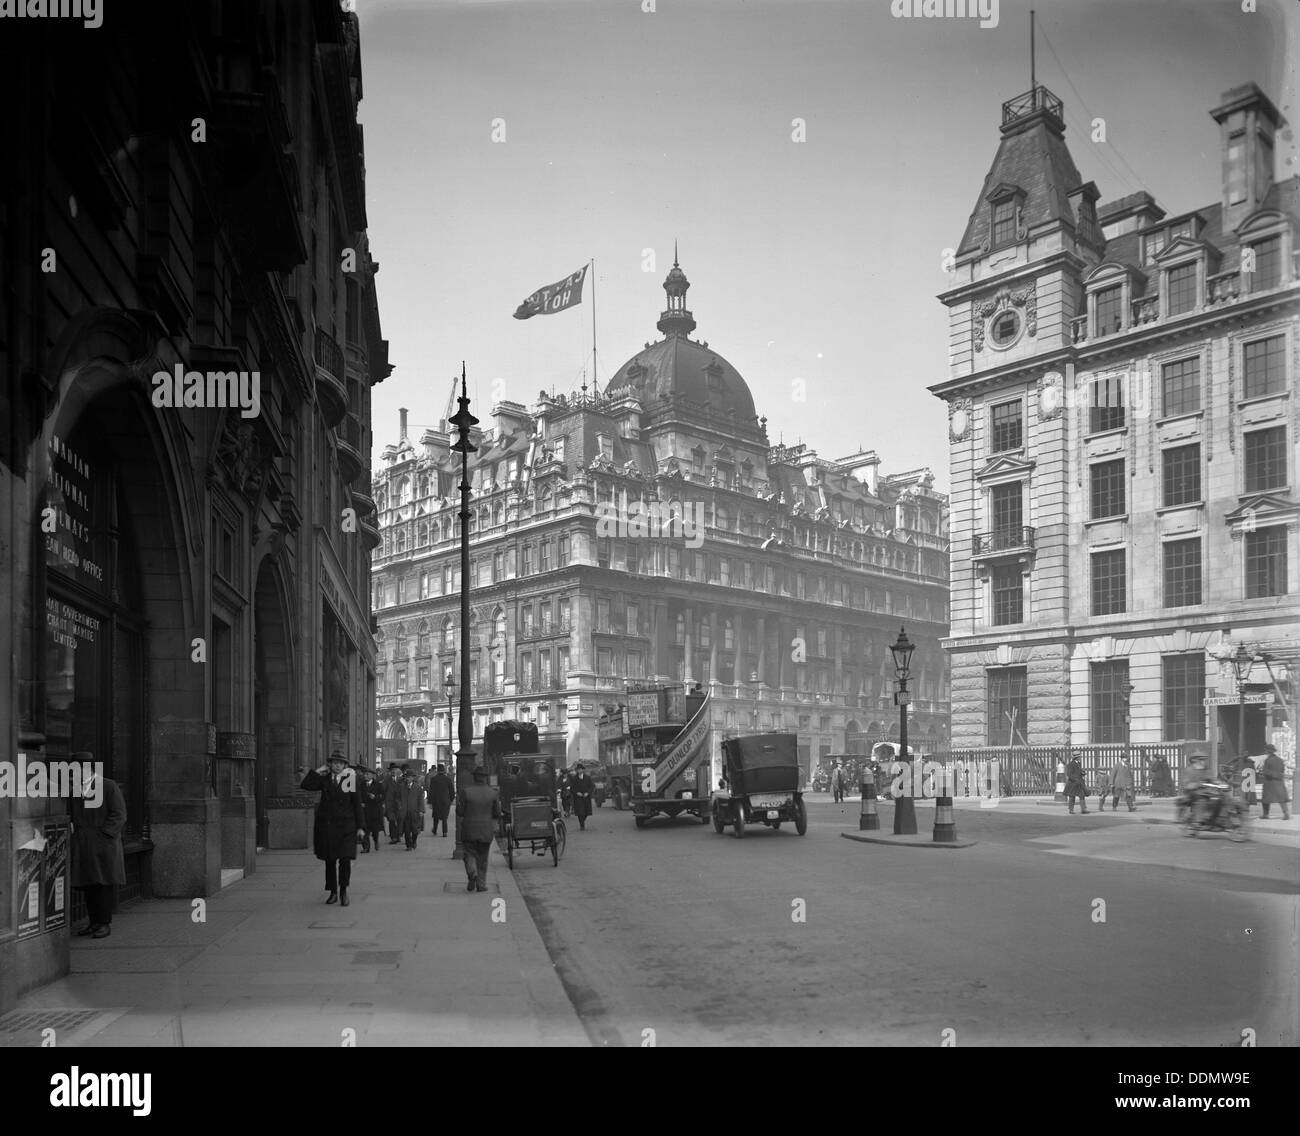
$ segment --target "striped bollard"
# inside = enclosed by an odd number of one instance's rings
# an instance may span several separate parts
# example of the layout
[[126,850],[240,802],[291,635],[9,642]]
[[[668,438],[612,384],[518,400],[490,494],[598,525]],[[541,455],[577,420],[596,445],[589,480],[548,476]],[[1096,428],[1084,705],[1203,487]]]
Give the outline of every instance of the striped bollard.
[[953,804],[953,798],[949,796],[941,796],[936,799],[936,809],[933,833],[933,842],[940,843],[955,843],[957,840],[955,828],[955,820]]
[[862,787],[859,831],[870,831],[879,830],[880,824],[877,808],[876,793],[876,788],[873,777],[864,780]]
[[1058,803],[1062,803],[1066,801],[1065,790],[1065,766],[1063,762],[1058,761],[1054,801]]

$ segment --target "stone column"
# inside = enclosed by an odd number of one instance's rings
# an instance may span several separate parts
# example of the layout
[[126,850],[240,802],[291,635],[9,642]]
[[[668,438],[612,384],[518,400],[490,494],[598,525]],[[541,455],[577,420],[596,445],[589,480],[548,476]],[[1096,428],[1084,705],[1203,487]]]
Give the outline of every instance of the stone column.
[[716,682],[718,678],[718,656],[719,646],[718,642],[719,634],[718,617],[716,611],[711,611],[709,616],[710,624],[710,637],[711,641],[710,652],[708,681]]
[[757,659],[757,671],[761,683],[767,681],[766,662],[766,624],[765,617],[760,615],[757,620],[757,636],[758,640]]
[[688,686],[694,681],[693,664],[694,637],[693,632],[693,610],[687,606],[683,611],[685,625],[684,644],[684,666],[683,675],[684,681]]

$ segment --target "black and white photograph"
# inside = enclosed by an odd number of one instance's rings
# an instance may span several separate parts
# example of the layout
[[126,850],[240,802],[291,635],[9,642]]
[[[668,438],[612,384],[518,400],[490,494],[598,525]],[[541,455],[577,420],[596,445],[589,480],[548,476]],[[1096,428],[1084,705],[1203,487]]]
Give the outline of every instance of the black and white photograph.
[[[383,1049],[384,1057],[319,1067],[384,1075],[444,1048],[969,1048],[964,1082],[1012,1087],[1009,1058],[1047,1105],[1078,1086],[1085,1115],[1247,1113],[1284,1103],[1256,1052],[1300,1041],[1300,4],[1296,0],[0,0],[0,1049],[47,1052],[26,1094],[44,1112],[168,1116],[163,1097],[237,1050]],[[888,1055],[869,1075],[882,1102],[895,1091]]]

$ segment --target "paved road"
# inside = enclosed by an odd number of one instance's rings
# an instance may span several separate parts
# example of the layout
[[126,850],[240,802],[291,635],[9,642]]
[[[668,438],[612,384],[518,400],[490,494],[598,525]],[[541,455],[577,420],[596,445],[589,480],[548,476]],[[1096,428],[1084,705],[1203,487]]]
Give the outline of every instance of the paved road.
[[[1137,824],[1110,816],[958,810],[959,834],[979,842],[968,849],[898,848],[845,841],[840,830],[857,828],[857,806],[814,802],[807,836],[753,827],[742,841],[689,818],[655,821],[638,832],[628,814],[600,808],[582,833],[572,821],[567,853],[557,870],[547,858],[518,860],[515,875],[573,1001],[596,1044],[719,1045],[936,1045],[950,1028],[958,1045],[1240,1045],[1243,1029],[1254,1029],[1259,1046],[1297,1043],[1298,974],[1295,935],[1300,857],[1293,839],[1266,835],[1239,846],[1220,836],[1190,842],[1174,826]],[[892,826],[892,806],[882,805],[882,828]]]

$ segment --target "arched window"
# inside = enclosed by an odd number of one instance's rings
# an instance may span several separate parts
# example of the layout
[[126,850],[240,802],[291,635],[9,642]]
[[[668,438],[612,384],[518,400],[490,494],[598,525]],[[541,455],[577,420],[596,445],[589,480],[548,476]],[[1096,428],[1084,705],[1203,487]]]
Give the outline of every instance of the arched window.
[[499,526],[504,523],[504,506],[499,503],[495,506],[494,521],[495,525]]
[[503,608],[498,607],[494,612],[493,621],[493,645],[504,645],[506,634],[506,615]]
[[429,543],[429,526],[427,522],[421,522],[418,527],[417,534],[417,545],[422,547]]
[[430,476],[426,473],[420,476],[419,483],[419,496],[423,498],[428,496],[430,491]]
[[396,538],[396,551],[399,555],[405,552],[407,541],[407,535],[404,528],[397,531]]
[[547,512],[550,512],[553,508],[553,497],[552,493],[548,488],[542,496],[542,509]]
[[395,487],[396,495],[396,501],[398,505],[408,504],[411,499],[411,483],[409,477],[403,476],[398,479]]

